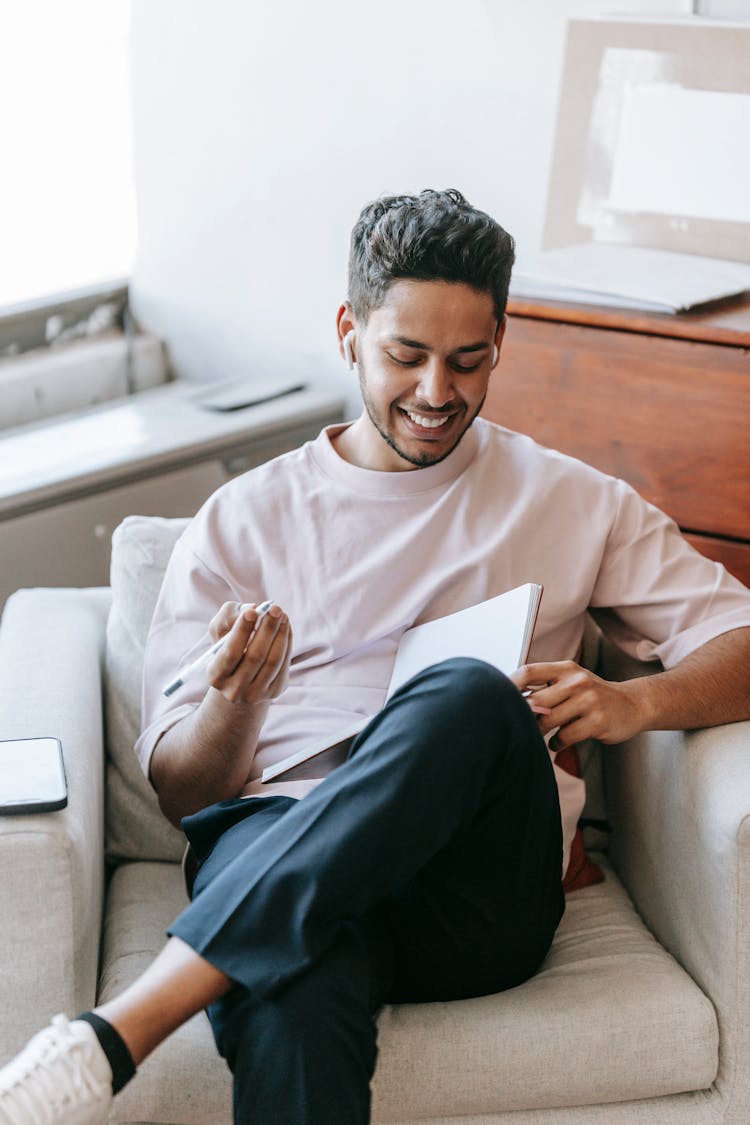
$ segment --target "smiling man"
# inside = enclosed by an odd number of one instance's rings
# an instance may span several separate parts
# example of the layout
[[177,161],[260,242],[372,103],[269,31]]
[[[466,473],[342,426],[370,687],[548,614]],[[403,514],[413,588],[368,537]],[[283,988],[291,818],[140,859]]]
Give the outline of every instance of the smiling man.
[[[164,949],[149,969],[120,996],[68,1023],[61,1015],[0,1073],[0,1125],[104,1122],[113,1096],[158,1043],[203,1006],[208,1008],[218,1048],[234,1073],[234,1121],[283,1125],[364,1125],[370,1118],[370,1081],[377,1057],[377,1012],[384,1002],[447,1001],[501,991],[526,981],[545,958],[564,908],[564,882],[584,786],[558,769],[557,753],[584,737],[614,744],[643,729],[706,726],[750,716],[746,669],[750,658],[750,592],[689,547],[671,522],[623,483],[477,417],[501,353],[514,242],[498,223],[452,191],[379,199],[365,208],[352,234],[348,299],[337,311],[338,344],[350,367],[357,366],[364,407],[356,422],[328,427],[317,440],[225,485],[202,508],[174,549],[151,627],[144,671],[143,727],[136,749],[166,815],[186,832],[197,866],[191,903],[173,923]],[[479,660],[456,659],[428,667],[384,702],[396,647],[405,629],[477,603],[529,580],[545,584],[531,663],[509,679]],[[641,659],[661,660],[663,672],[626,683],[608,683],[578,664],[588,612],[614,641]],[[340,766],[319,758],[320,777],[262,783],[262,770],[310,744],[333,744],[343,727],[364,716],[369,719]],[[226,639],[208,669],[208,683],[192,677],[166,700],[159,686],[220,635]],[[270,594],[276,602],[260,621],[255,607]]]

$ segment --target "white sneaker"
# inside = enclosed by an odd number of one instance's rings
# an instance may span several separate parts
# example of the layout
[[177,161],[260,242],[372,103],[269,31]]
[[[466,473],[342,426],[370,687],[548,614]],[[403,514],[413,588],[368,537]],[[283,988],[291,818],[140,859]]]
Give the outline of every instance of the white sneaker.
[[107,1058],[91,1026],[85,1021],[68,1022],[64,1015],[56,1015],[48,1027],[34,1036],[20,1054],[0,1070],[0,1125],[105,1125],[112,1100],[112,1071]]

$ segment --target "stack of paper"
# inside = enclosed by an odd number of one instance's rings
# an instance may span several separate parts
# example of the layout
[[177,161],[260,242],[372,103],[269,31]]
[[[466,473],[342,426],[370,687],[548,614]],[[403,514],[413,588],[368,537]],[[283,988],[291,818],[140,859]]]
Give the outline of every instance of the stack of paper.
[[596,243],[583,243],[541,252],[518,263],[511,282],[510,295],[516,298],[561,300],[659,312],[675,313],[750,290],[750,266],[743,263],[647,248]]

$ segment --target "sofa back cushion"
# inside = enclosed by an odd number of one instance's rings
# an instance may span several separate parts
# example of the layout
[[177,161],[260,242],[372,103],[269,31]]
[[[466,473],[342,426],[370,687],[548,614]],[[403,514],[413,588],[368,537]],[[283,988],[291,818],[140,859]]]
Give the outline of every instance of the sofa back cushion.
[[112,604],[107,627],[105,658],[105,717],[108,752],[107,787],[106,851],[110,861],[131,860],[180,861],[185,843],[182,833],[172,827],[161,812],[153,789],[143,774],[134,752],[134,745],[139,733],[143,662],[146,638],[165,570],[174,545],[189,520],[138,516],[128,516],[113,533],[110,577],[112,590]]

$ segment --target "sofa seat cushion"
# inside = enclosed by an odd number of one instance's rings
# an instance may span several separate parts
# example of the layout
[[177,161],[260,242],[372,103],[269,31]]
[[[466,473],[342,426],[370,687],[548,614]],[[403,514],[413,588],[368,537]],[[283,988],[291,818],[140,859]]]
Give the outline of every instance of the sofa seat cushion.
[[[605,864],[606,881],[572,895],[548,958],[535,978],[505,993],[466,1001],[385,1007],[379,1020],[379,1060],[373,1087],[373,1121],[391,1122],[630,1101],[710,1087],[717,1071],[718,1031],[714,1008],[696,985],[644,927],[613,872]],[[113,1121],[213,1125],[227,1125],[231,1120],[230,1078],[224,1062],[216,1054],[207,1018],[202,1012],[157,1050],[145,1063],[136,1079],[116,1100]],[[165,928],[186,903],[180,868],[170,863],[126,863],[113,874],[107,905],[100,999],[111,997],[134,979],[163,945]]]

